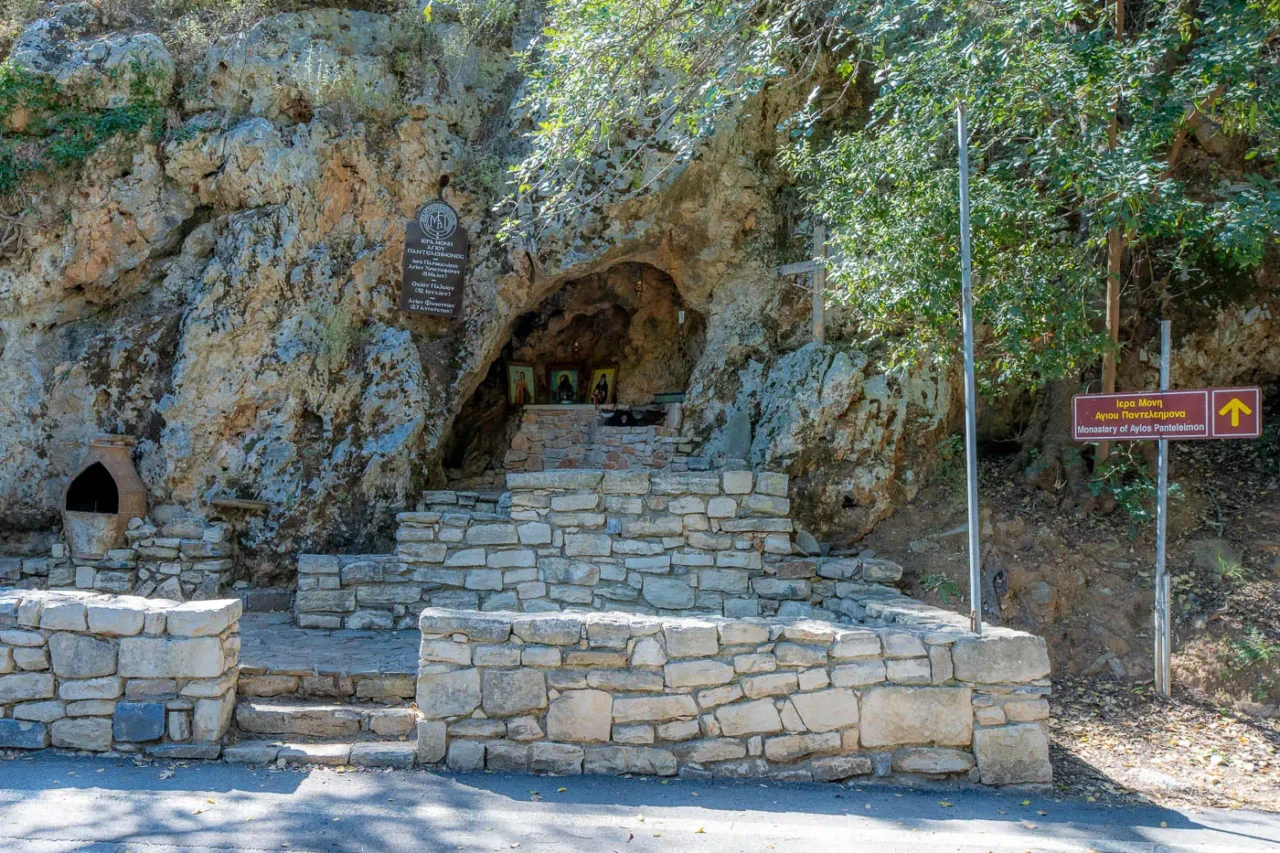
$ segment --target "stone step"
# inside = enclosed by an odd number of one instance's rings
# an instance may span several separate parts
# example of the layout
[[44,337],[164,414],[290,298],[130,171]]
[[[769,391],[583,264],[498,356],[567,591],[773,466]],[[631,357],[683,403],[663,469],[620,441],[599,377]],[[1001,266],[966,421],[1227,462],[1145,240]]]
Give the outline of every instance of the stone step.
[[223,748],[223,757],[226,762],[261,765],[279,763],[304,766],[339,766],[409,768],[415,765],[416,757],[416,741],[330,741],[318,742],[271,740],[255,740],[229,744]]
[[414,732],[419,714],[412,708],[365,704],[335,704],[269,701],[243,699],[236,704],[235,723],[242,733],[269,735],[285,735],[303,738],[328,738],[357,739],[410,737]]

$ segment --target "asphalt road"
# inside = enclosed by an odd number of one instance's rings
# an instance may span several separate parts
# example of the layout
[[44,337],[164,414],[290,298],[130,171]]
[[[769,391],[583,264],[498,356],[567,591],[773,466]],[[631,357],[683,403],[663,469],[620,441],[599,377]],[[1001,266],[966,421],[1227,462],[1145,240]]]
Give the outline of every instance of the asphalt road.
[[361,851],[587,851],[593,853],[697,850],[701,853],[728,851],[1024,851],[1280,851],[1280,815],[1237,811],[1167,809],[1158,806],[1110,807],[1015,791],[995,791],[966,786],[893,787],[766,783],[576,777],[560,779],[489,774],[454,776],[418,771],[368,772],[269,770],[214,763],[136,765],[129,760],[43,754],[0,762],[0,851],[103,851],[145,853],[218,850]]

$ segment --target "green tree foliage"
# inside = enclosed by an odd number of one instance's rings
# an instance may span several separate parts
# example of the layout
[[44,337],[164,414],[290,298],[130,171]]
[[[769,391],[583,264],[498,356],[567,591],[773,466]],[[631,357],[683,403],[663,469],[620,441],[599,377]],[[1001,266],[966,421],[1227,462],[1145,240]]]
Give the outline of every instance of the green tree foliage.
[[[804,105],[784,123],[793,143],[781,159],[799,178],[839,249],[829,282],[854,309],[866,335],[883,339],[897,361],[949,357],[960,333],[955,318],[959,287],[955,104],[969,105],[977,310],[984,384],[1035,384],[1078,371],[1106,345],[1097,328],[1104,286],[1103,249],[1107,228],[1120,223],[1131,245],[1129,278],[1155,286],[1162,298],[1203,297],[1221,279],[1256,270],[1280,234],[1280,191],[1274,169],[1280,149],[1280,3],[1275,0],[1129,0],[1125,37],[1116,39],[1109,5],[1068,0],[882,0],[870,4],[828,0],[552,0],[547,28],[530,52],[526,107],[534,122],[531,152],[516,170],[511,227],[528,230],[565,217],[601,191],[645,191],[628,173],[644,155],[675,164],[692,157],[721,120],[769,86],[813,89]],[[868,82],[876,95],[865,114],[833,109],[849,91]],[[1119,107],[1115,150],[1109,144],[1110,123]],[[1200,148],[1200,135],[1215,135],[1213,151]]]

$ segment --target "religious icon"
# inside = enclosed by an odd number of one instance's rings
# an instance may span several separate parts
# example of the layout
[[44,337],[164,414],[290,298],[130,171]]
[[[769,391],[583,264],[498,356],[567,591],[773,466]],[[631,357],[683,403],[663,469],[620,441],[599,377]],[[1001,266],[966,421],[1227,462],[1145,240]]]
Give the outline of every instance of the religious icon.
[[618,366],[614,364],[594,367],[591,374],[591,379],[589,384],[590,402],[595,405],[603,405],[616,403],[616,381]]
[[535,383],[534,372],[534,366],[530,364],[512,362],[507,365],[508,379],[508,400],[510,404],[519,406],[533,404]]
[[580,371],[578,365],[550,365],[549,370],[550,400],[556,404],[573,404],[578,402],[579,396]]

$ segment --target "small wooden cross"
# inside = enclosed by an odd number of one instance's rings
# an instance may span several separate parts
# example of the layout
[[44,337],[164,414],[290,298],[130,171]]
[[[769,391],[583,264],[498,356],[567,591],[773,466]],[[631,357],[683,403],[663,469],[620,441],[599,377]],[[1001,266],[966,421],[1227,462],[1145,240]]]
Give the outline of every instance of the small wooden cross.
[[[808,275],[812,275],[810,290],[812,294],[812,330],[813,340],[819,344],[824,343],[825,309],[826,245],[825,224],[816,223],[813,227],[812,259],[806,261],[789,264],[777,268],[777,274],[782,277]],[[796,282],[796,286],[805,287]]]

